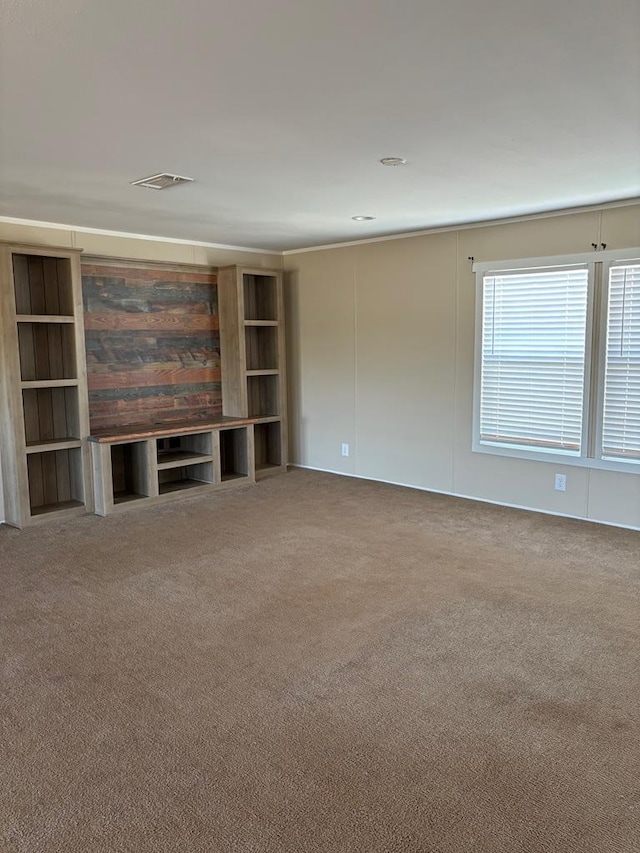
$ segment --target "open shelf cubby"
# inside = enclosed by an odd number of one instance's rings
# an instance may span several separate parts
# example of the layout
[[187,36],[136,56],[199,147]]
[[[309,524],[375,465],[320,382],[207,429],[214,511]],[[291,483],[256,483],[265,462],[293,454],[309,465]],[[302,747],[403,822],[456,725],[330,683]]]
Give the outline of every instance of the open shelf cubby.
[[72,324],[19,322],[17,325],[21,376],[22,381],[40,381],[77,378],[77,365],[75,349],[75,330]]
[[75,448],[28,454],[27,461],[30,512],[32,516],[84,505],[85,501],[82,468],[82,452],[80,448]]
[[278,320],[277,278],[272,275],[263,275],[243,272],[242,276],[243,284],[245,320],[265,320],[274,321]]
[[77,387],[54,387],[52,388],[31,388],[22,390],[24,416],[25,440],[27,447],[47,442],[81,438]]
[[247,371],[278,369],[278,329],[274,326],[245,326],[246,367]]
[[147,449],[147,441],[140,441],[123,444],[111,445],[111,460],[114,504],[145,498],[150,495],[150,488]]
[[158,480],[159,494],[162,495],[177,491],[214,483],[214,467],[212,462],[201,463],[178,466],[158,471]]
[[49,257],[38,255],[14,253],[12,257],[16,310],[17,315],[53,315],[72,316],[74,312],[71,264],[70,258],[58,257]]
[[254,424],[255,460],[256,472],[263,471],[271,468],[280,467],[282,463],[281,426],[279,421]]
[[262,376],[247,376],[247,391],[248,417],[263,417],[276,416],[280,414],[279,407],[279,376],[275,375],[266,375]]
[[165,470],[199,462],[210,462],[212,458],[212,432],[173,436],[156,439],[156,447],[158,470]]
[[248,439],[246,427],[222,430],[219,432],[220,447],[221,479],[225,481],[248,477],[250,472],[248,453]]

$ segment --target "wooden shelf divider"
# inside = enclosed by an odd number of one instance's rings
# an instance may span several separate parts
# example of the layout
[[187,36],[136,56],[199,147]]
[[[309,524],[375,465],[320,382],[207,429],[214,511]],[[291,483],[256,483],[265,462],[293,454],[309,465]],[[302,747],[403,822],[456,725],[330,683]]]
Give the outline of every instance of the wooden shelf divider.
[[21,381],[20,385],[23,390],[28,389],[38,389],[76,387],[79,385],[79,380],[75,379],[58,379],[56,380],[35,380]]
[[58,324],[68,324],[72,325],[76,322],[76,318],[74,316],[64,315],[32,315],[18,314],[16,317],[16,323],[35,323]]

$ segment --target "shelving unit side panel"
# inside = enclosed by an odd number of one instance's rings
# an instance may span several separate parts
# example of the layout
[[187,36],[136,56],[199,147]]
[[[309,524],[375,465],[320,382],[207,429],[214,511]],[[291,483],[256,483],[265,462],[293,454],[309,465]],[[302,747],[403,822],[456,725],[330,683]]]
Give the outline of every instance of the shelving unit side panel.
[[244,331],[244,309],[242,292],[238,282],[239,271],[235,266],[218,270],[218,299],[220,322],[222,386],[223,414],[227,416],[247,417],[247,393],[245,381],[246,361]]
[[89,454],[87,442],[90,431],[89,404],[84,326],[84,316],[80,254],[70,256],[68,263],[63,259],[58,259],[58,272],[60,283],[64,282],[65,292],[69,292],[69,306],[75,319],[73,330],[73,341],[75,368],[75,377],[78,381],[75,406],[77,410],[73,413],[77,418],[79,436],[83,442],[82,454],[83,464],[80,474],[81,475],[86,504],[89,511],[93,511],[93,469],[89,462]]
[[54,450],[30,454],[27,459],[29,490],[30,515],[40,515],[61,510],[67,507],[77,507],[85,504],[85,495],[82,477],[82,452],[80,448]]
[[23,527],[29,517],[28,478],[26,460],[26,447],[24,435],[24,417],[22,407],[21,381],[16,320],[16,294],[12,254],[8,245],[0,248],[1,256],[0,281],[0,407],[4,415],[0,420],[0,457],[2,461],[5,519],[8,524],[19,527]]
[[106,516],[112,511],[114,504],[113,480],[111,462],[111,446],[107,444],[100,444],[92,442],[90,446],[92,463],[95,503],[95,512],[101,516]]
[[280,370],[279,395],[280,435],[280,460],[285,472],[288,460],[288,429],[287,388],[286,349],[286,327],[283,274],[279,272],[277,287],[278,311],[279,324],[278,331],[278,354]]

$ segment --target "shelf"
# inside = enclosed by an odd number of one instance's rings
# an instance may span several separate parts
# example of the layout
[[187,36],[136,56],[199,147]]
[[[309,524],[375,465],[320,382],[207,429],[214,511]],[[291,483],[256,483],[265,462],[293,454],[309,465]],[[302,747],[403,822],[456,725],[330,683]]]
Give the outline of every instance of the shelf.
[[278,321],[266,320],[245,320],[243,324],[247,327],[275,327],[279,326]]
[[21,378],[23,382],[77,381],[78,369],[75,354],[75,340],[74,329],[71,325],[56,323],[25,323],[18,324],[18,344]]
[[44,315],[68,317],[74,315],[72,272],[71,259],[67,257],[52,257],[16,253],[12,255],[16,311],[19,316],[40,316]]
[[27,466],[31,515],[37,515],[84,505],[82,466],[82,452],[79,447],[71,449],[61,449],[30,453],[27,457]]
[[150,490],[147,449],[146,441],[142,441],[111,446],[111,478],[113,493],[113,503],[116,504],[144,498],[149,496]]
[[184,465],[168,469],[158,470],[158,494],[162,495],[177,491],[183,490],[214,483],[214,468],[212,460],[200,463]]
[[30,380],[21,382],[21,387],[23,390],[30,389],[41,389],[64,388],[68,388],[77,387],[79,383],[77,379],[57,379],[53,380]]
[[278,423],[282,420],[280,415],[269,415],[267,416],[258,417],[253,419],[254,424],[258,425],[259,424],[263,424]]
[[266,274],[243,272],[242,277],[244,304],[244,320],[251,320],[274,321],[278,320],[278,276],[271,274]]
[[89,441],[100,444],[109,444],[121,441],[133,441],[156,437],[160,435],[169,438],[180,437],[186,435],[202,434],[203,430],[215,430],[238,426],[243,426],[254,421],[248,418],[213,415],[214,416],[204,418],[201,423],[196,423],[192,420],[175,423],[159,424],[152,426],[139,425],[107,430],[98,430],[89,436]]
[[177,467],[182,467],[186,463],[191,464],[211,462],[213,458],[212,455],[203,455],[196,452],[188,451],[176,451],[174,452],[168,451],[159,454],[157,466],[158,470],[166,470]]
[[24,383],[22,392],[25,440],[26,446],[42,444],[48,442],[77,440],[81,437],[78,398],[78,393],[75,387],[42,386],[38,383]]
[[203,481],[192,479],[187,477],[166,482],[159,485],[159,495],[165,495],[179,491],[183,491],[208,485],[207,481]]
[[147,498],[147,496],[139,493],[131,492],[124,490],[114,491],[113,498],[113,503],[116,505],[130,502]]
[[275,416],[280,415],[279,404],[279,376],[275,374],[247,376],[247,390],[248,412],[249,417],[256,418]]
[[212,435],[210,431],[204,432],[170,436],[156,439],[157,470],[167,470],[189,464],[195,464],[211,462],[213,457]]
[[30,323],[63,324],[69,324],[73,325],[76,322],[74,316],[70,315],[58,315],[46,314],[42,315],[28,314],[18,314],[15,320],[19,323]]
[[72,500],[67,501],[62,501],[50,504],[42,505],[31,508],[31,516],[33,517],[55,512],[60,512],[66,510],[83,507],[84,503],[82,501]]
[[248,478],[250,473],[250,464],[248,454],[248,437],[246,428],[240,428],[220,431],[220,446],[221,478],[223,482],[235,479]]
[[26,444],[26,454],[45,452],[53,450],[61,450],[77,448],[82,446],[81,440],[73,438],[65,438],[47,441],[33,442]]
[[280,468],[282,464],[281,424],[278,420],[268,423],[254,424],[255,463],[256,469],[256,473],[272,469]]
[[268,376],[279,375],[279,369],[265,369],[263,370],[247,370],[246,373],[247,376]]
[[267,370],[277,370],[279,366],[278,337],[278,328],[274,326],[246,326],[244,330],[245,342],[245,363],[248,371]]

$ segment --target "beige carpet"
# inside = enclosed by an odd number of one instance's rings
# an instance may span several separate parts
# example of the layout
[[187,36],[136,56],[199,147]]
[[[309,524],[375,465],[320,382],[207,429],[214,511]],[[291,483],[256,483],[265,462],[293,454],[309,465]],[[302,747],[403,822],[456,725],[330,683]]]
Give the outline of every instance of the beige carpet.
[[108,853],[342,852],[469,853],[632,853],[640,848],[640,534],[310,472],[296,471],[238,492],[104,519],[89,517],[21,532],[0,527],[1,668],[0,849],[3,853]]

